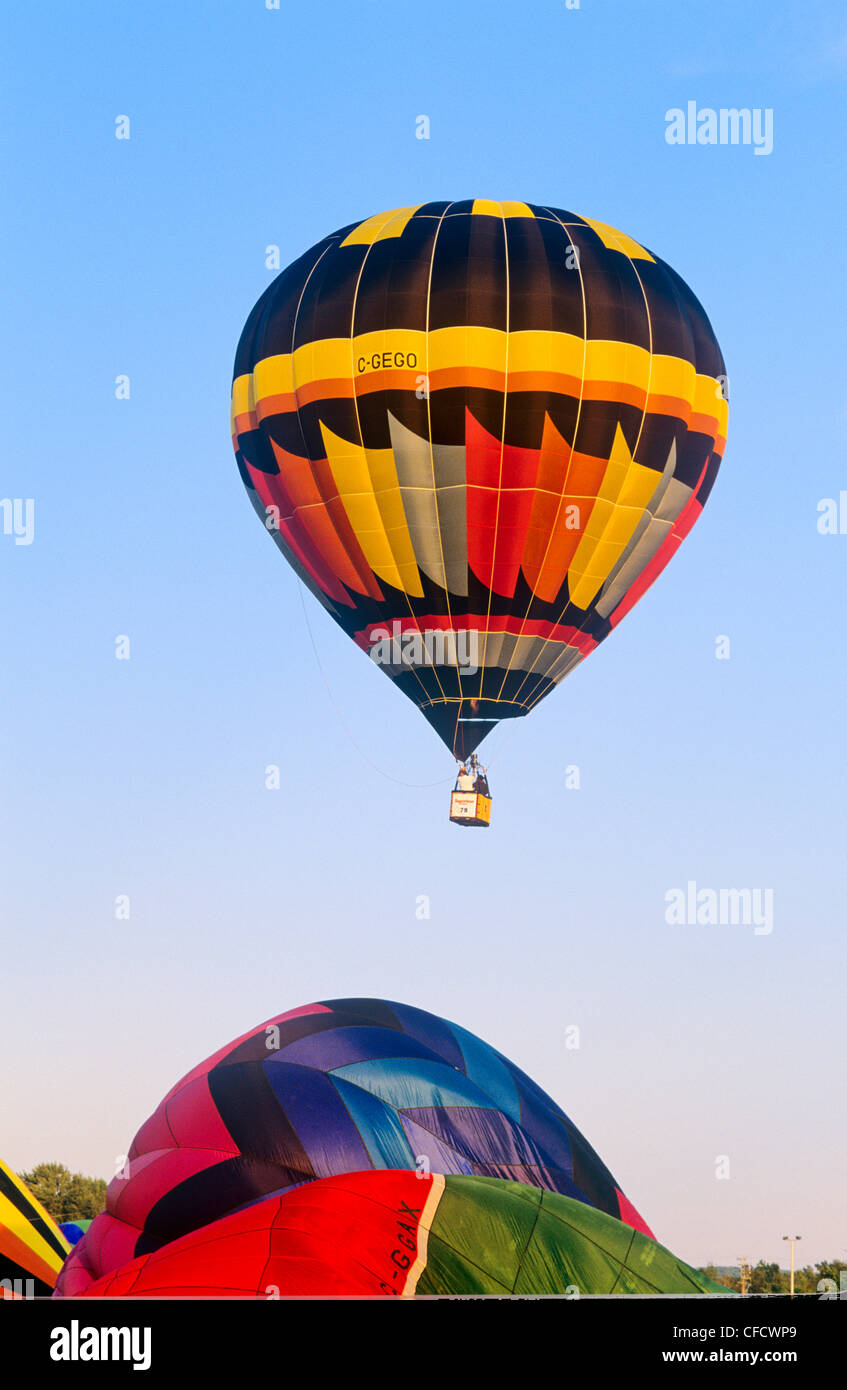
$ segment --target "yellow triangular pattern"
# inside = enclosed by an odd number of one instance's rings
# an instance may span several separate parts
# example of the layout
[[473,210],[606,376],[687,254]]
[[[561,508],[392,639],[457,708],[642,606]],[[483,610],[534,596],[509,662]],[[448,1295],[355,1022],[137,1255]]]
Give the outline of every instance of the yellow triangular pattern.
[[388,584],[413,596],[422,597],[423,592],[420,575],[407,522],[392,449],[368,449],[339,437],[321,422],[321,430],[326,454],[337,490],[359,544],[371,569]]
[[656,487],[659,476],[656,471],[634,461],[623,433],[618,422],[607,467],[584,533],[568,569],[568,586],[571,599],[579,608],[586,609],[593,600],[632,536]]
[[415,213],[422,205],[414,206],[391,210],[377,214],[361,222],[340,244],[343,247],[355,245],[371,245],[380,240],[400,236]]
[[641,259],[653,262],[654,258],[646,249],[626,234],[597,219],[585,217],[583,219],[597,234],[607,248],[620,251],[631,259]]

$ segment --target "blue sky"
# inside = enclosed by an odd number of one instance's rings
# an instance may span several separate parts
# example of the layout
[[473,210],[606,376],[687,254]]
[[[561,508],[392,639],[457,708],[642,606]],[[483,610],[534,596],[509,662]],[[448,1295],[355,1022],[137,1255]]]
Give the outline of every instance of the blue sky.
[[[17,1168],[52,1158],[106,1177],[164,1091],[197,1060],[269,1015],[317,998],[362,994],[398,999],[441,1013],[486,1037],[544,1085],[582,1129],[663,1241],[688,1261],[783,1258],[782,1234],[803,1233],[802,1261],[845,1254],[838,1158],[847,1144],[844,1098],[844,584],[847,536],[819,534],[817,503],[846,489],[841,237],[847,211],[841,159],[847,25],[838,3],[552,3],[318,4],[268,11],[262,0],[174,7],[158,2],[64,6],[49,0],[8,22],[1,142],[11,201],[3,237],[5,440],[1,496],[35,500],[33,544],[0,533],[5,669],[2,679],[3,1076],[0,1085],[0,1153]],[[728,363],[732,400],[727,457],[701,522],[643,603],[532,717],[486,741],[495,801],[491,833],[471,836],[446,821],[452,761],[426,723],[305,594],[257,524],[236,472],[227,426],[232,357],[244,318],[269,279],[264,248],[278,244],[283,266],[329,231],[384,208],[473,195],[555,204],[617,225],[670,261],[704,302]],[[773,110],[774,149],[667,145],[665,111],[688,103]],[[664,894],[688,883],[773,890],[774,930],[667,924]],[[281,790],[265,790],[266,765],[281,766]],[[114,659],[117,635],[131,636],[131,660]],[[117,895],[130,895],[131,920],[115,920]],[[130,116],[131,140],[114,139],[117,116]],[[130,400],[114,399],[118,374],[130,375]],[[414,138],[418,115],[430,116],[431,140]],[[730,660],[714,657],[719,635],[731,638]],[[418,895],[430,897],[430,919],[415,918]],[[565,790],[574,763],[582,786]]]

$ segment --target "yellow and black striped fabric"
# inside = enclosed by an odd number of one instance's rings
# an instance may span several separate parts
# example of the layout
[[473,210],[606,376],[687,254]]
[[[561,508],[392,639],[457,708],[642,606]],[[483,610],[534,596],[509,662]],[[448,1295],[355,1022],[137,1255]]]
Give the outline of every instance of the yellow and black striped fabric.
[[56,1224],[18,1176],[0,1160],[0,1298],[8,1298],[49,1295],[54,1287],[60,1270],[71,1248]]
[[703,309],[678,274],[642,245],[604,223],[557,209],[516,202],[435,202],[383,213],[332,234],[283,271],[260,298],[247,321],[235,356],[231,428],[240,472],[255,508],[289,562],[337,621],[419,707],[456,756],[465,757],[500,718],[526,714],[612,630],[663,569],[703,509],[724,452],[728,412],[722,355]]

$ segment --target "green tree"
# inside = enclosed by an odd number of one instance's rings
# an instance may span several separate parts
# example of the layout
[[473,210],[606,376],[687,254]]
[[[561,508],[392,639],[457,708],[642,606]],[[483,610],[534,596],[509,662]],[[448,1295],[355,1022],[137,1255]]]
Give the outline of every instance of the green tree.
[[106,1180],[71,1172],[65,1165],[57,1163],[41,1163],[31,1171],[18,1174],[57,1223],[94,1218],[105,1208]]
[[785,1271],[781,1270],[778,1263],[769,1263],[761,1260],[751,1269],[748,1290],[749,1294],[776,1293],[788,1293],[789,1286],[788,1277]]
[[847,1270],[847,1263],[841,1260],[822,1261],[816,1265],[810,1281],[811,1286],[808,1292],[818,1292],[818,1285],[821,1280],[826,1279],[832,1280],[840,1297],[843,1285],[842,1276]]
[[817,1284],[819,1277],[812,1266],[806,1266],[799,1269],[795,1270],[795,1293],[809,1294],[817,1291]]

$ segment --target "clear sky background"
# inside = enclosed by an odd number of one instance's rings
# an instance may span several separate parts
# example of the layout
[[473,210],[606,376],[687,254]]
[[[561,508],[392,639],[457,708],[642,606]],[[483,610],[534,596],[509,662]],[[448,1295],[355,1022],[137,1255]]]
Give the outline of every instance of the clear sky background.
[[[106,1177],[162,1094],[198,1060],[267,1016],[315,999],[371,994],[435,1010],[480,1034],[530,1073],[571,1115],[664,1242],[689,1262],[786,1257],[782,1234],[802,1234],[800,1261],[844,1256],[845,1046],[845,536],[818,533],[818,502],[847,488],[843,149],[847,24],[840,2],[653,0],[420,3],[168,3],[151,0],[69,6],[48,0],[6,19],[1,135],[8,195],[2,254],[4,435],[0,496],[36,499],[33,544],[2,534],[2,921],[0,1154],[17,1169],[50,1159]],[[492,830],[474,836],[447,823],[452,760],[424,720],[304,593],[305,607],[341,727],[314,656],[297,581],[255,519],[231,456],[228,410],[233,352],[245,317],[268,281],[264,248],[278,244],[283,266],[331,230],[388,207],[477,196],[554,204],[619,226],[672,263],[705,304],[729,366],[731,398],[728,452],[704,516],[671,565],[620,628],[528,720],[498,729],[485,744],[495,798]],[[667,145],[665,112],[688,104],[773,109],[774,150]],[[687,884],[773,889],[774,928],[668,926],[665,893]],[[114,659],[117,635],[131,636],[131,661]],[[117,895],[130,894],[131,920],[115,920]],[[131,140],[115,140],[116,116],[131,117]],[[281,790],[265,789],[265,767],[281,767]],[[131,399],[114,399],[118,374],[131,377]],[[431,140],[414,138],[418,115],[430,116]],[[731,659],[715,659],[718,636],[731,638]],[[420,894],[430,896],[430,920],[415,918]],[[582,787],[565,790],[573,763]]]

